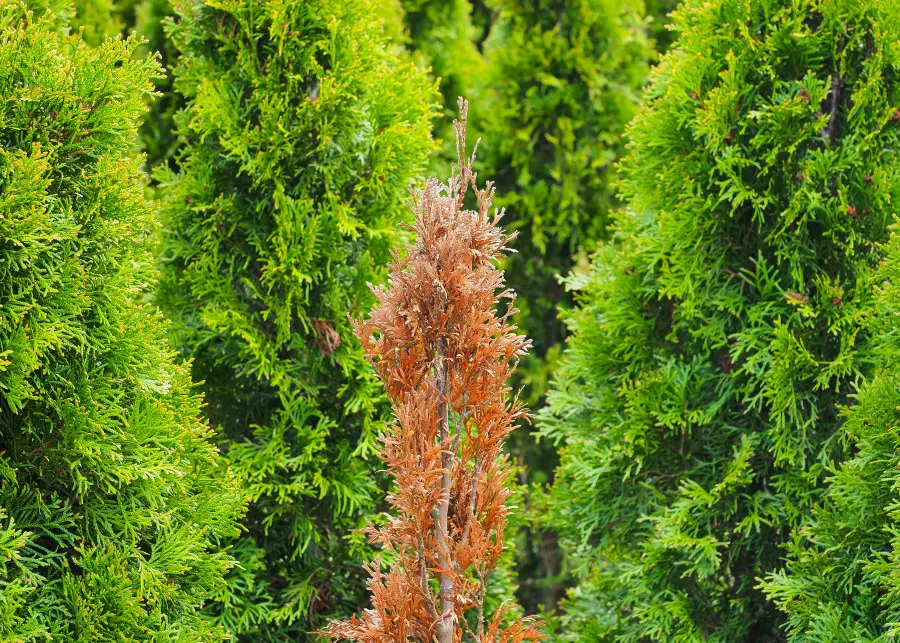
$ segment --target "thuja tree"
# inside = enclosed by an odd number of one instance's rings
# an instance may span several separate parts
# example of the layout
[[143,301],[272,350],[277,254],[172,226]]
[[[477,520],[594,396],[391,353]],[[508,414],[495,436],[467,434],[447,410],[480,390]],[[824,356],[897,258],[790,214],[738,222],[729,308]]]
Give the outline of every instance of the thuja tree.
[[826,499],[814,515],[814,524],[798,533],[786,569],[769,576],[763,589],[787,613],[788,639],[792,641],[862,641],[889,640],[900,634],[900,595],[896,571],[900,557],[898,530],[900,498],[900,375],[895,368],[900,354],[900,337],[897,324],[900,281],[900,238],[894,236],[888,246],[887,257],[878,274],[880,285],[871,325],[880,365],[877,375],[864,386],[842,429],[853,446],[854,455],[834,472]]
[[[539,364],[562,339],[566,331],[557,317],[557,307],[568,299],[557,278],[572,270],[575,254],[605,237],[611,209],[615,207],[613,163],[623,154],[622,132],[636,111],[651,52],[643,30],[643,2],[639,0],[515,1],[499,0],[494,4],[499,16],[484,52],[489,61],[491,93],[484,126],[486,159],[496,180],[499,202],[508,207],[508,226],[520,232],[519,253],[512,258],[507,271],[512,285],[521,296],[519,321],[535,343],[534,360],[528,367],[530,377],[541,378]],[[531,403],[537,402],[546,387],[538,378],[529,389]]]
[[426,70],[437,81],[443,110],[435,121],[435,135],[441,144],[441,150],[432,160],[431,165],[436,172],[445,172],[455,160],[454,133],[450,124],[456,113],[458,97],[473,98],[480,87],[479,81],[484,75],[484,63],[477,46],[479,32],[472,21],[473,6],[469,0],[399,0],[404,32],[403,41],[417,65]]
[[[448,2],[439,2],[432,0],[401,0],[401,5],[410,43],[410,47],[420,62],[429,67],[434,77],[438,79],[445,112],[452,117],[456,112],[457,97],[469,94],[479,63],[479,57],[476,45],[477,34],[472,22],[472,7],[469,0],[452,0]],[[451,129],[449,138],[452,145],[453,138]]]
[[169,0],[142,0],[131,7],[133,23],[127,27],[146,41],[142,48],[142,52],[158,53],[162,64],[166,71],[166,75],[156,80],[155,87],[157,95],[150,105],[149,112],[142,125],[139,137],[140,147],[146,155],[146,169],[150,175],[159,164],[173,162],[177,147],[177,128],[174,121],[175,114],[183,107],[183,99],[173,88],[172,68],[175,62],[175,54],[165,33],[166,23],[172,16],[173,10]]
[[[488,73],[484,99],[479,102],[485,141],[483,155],[497,184],[498,202],[508,207],[507,225],[519,232],[518,253],[506,260],[509,283],[518,292],[521,312],[516,319],[535,343],[533,354],[526,357],[513,385],[525,387],[525,398],[534,407],[542,406],[547,377],[559,355],[566,328],[558,318],[558,307],[570,305],[570,297],[557,279],[573,269],[576,254],[605,237],[609,211],[617,205],[612,185],[614,162],[623,154],[622,133],[637,109],[640,88],[646,77],[651,50],[643,32],[643,0],[509,1],[490,2],[496,14],[492,33],[485,45]],[[560,573],[553,537],[531,537],[537,531],[519,531],[527,536],[518,544],[522,573],[544,588],[532,587],[521,595],[529,607],[556,602],[560,585],[550,578]],[[511,437],[511,450],[523,466],[522,482],[544,484],[551,476],[557,458],[551,445],[536,445],[527,431]]]
[[616,219],[616,243],[602,248],[587,275],[569,279],[581,305],[571,316],[572,339],[541,423],[544,433],[563,445],[554,491],[553,519],[579,567],[580,583],[570,597],[568,633],[575,641],[614,636],[619,640],[780,640],[782,619],[757,587],[758,578],[777,567],[792,528],[800,527],[821,497],[828,463],[840,456],[840,405],[847,403],[876,353],[860,320],[872,301],[870,278],[898,192],[897,15],[888,5],[858,1],[717,0],[688,2],[676,12],[679,40],[654,73],[645,104],[630,130],[631,150],[622,172],[629,211]]
[[105,38],[120,34],[124,26],[115,10],[113,0],[73,0],[72,4],[75,10],[73,26],[76,30],[81,30],[82,37],[91,45],[99,45]]
[[221,641],[224,631],[199,617],[202,604],[219,587],[232,562],[221,543],[237,534],[243,496],[212,445],[186,367],[177,365],[164,340],[164,322],[139,302],[155,277],[150,250],[156,231],[153,209],[143,200],[139,159],[129,154],[158,65],[151,60],[133,60],[137,41],[111,41],[92,49],[75,35],[63,36],[53,15],[39,20],[20,3],[0,1],[0,317],[0,639],[7,641]]
[[366,0],[295,2],[228,0],[178,3],[170,35],[178,53],[174,86],[187,103],[177,122],[184,147],[177,156],[178,174],[166,169],[158,173],[165,214],[162,257],[163,277],[157,301],[174,320],[173,339],[184,355],[193,357],[195,378],[204,381],[209,416],[233,467],[252,498],[244,537],[235,546],[241,568],[212,609],[240,640],[302,640],[323,615],[347,614],[361,602],[366,587],[359,566],[366,539],[352,534],[377,507],[380,497],[370,456],[389,409],[347,321],[347,311],[364,312],[375,300],[365,283],[379,281],[406,214],[399,194],[420,172],[432,147],[428,130],[436,94],[420,70],[391,54],[373,3]]
[[671,45],[674,36],[674,32],[668,28],[671,13],[678,6],[678,0],[646,0],[646,12],[648,25],[648,31],[653,40],[654,47],[657,52],[666,52]]
[[[379,452],[396,484],[388,496],[393,514],[386,523],[367,529],[371,539],[391,555],[390,570],[383,572],[378,561],[368,567],[373,607],[345,622],[332,622],[324,632],[334,638],[383,643],[402,641],[453,643],[464,641],[495,642],[538,640],[543,637],[531,619],[518,619],[504,626],[502,607],[492,615],[484,612],[487,584],[502,552],[508,490],[503,486],[511,473],[502,445],[525,411],[517,399],[511,399],[507,380],[529,342],[510,323],[515,293],[505,288],[503,273],[495,265],[512,239],[497,226],[503,212],[491,212],[493,187],[479,188],[473,171],[474,155],[466,159],[466,104],[460,99],[461,121],[455,122],[459,168],[446,186],[430,179],[423,190],[414,191],[410,205],[415,213],[416,241],[391,263],[389,286],[374,289],[380,303],[367,319],[356,324],[356,332],[386,389],[397,422],[382,439]],[[470,188],[478,210],[462,209]],[[497,310],[498,297],[511,299],[505,314]]]

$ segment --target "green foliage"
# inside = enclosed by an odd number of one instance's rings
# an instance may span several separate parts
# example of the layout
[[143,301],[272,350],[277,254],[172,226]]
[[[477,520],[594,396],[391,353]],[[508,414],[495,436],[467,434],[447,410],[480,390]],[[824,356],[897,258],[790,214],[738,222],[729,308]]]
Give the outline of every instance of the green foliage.
[[175,54],[165,33],[165,25],[172,15],[172,7],[169,0],[141,0],[133,6],[134,21],[132,30],[146,41],[142,48],[142,52],[158,53],[162,64],[167,72],[166,76],[157,80],[155,86],[158,97],[150,104],[149,113],[142,125],[139,138],[141,148],[146,154],[146,166],[149,173],[162,163],[171,162],[175,155],[178,142],[175,115],[183,106],[183,101],[180,95],[174,91],[172,71],[175,61]]
[[[514,387],[525,386],[524,397],[533,410],[542,407],[548,376],[557,363],[566,329],[558,318],[558,307],[570,306],[570,299],[557,278],[573,269],[577,254],[605,238],[609,212],[615,206],[613,165],[623,153],[622,132],[636,111],[651,52],[643,30],[643,0],[514,1],[498,0],[491,3],[496,19],[483,51],[488,66],[481,81],[483,100],[473,103],[473,113],[484,140],[478,152],[486,167],[482,172],[496,181],[498,204],[507,208],[504,225],[520,234],[512,246],[518,251],[506,264],[507,282],[518,293],[516,321],[534,344],[533,352],[522,361]],[[558,597],[558,557],[555,539],[546,535],[538,515],[532,513],[529,528],[518,530],[521,575],[528,584],[519,597],[528,612],[544,604],[552,607]],[[536,445],[531,431],[511,435],[510,450],[524,468],[524,483],[542,485],[549,480],[557,460],[552,445]],[[535,489],[529,489],[523,506],[532,510]]]
[[178,365],[164,341],[165,323],[138,301],[156,278],[150,251],[156,228],[152,207],[144,200],[139,159],[128,153],[158,66],[153,60],[134,60],[137,40],[113,40],[92,49],[76,35],[63,36],[56,19],[72,11],[55,11],[40,21],[19,2],[4,0],[0,2],[0,315],[0,640],[77,642],[142,641],[181,643],[222,640],[223,630],[200,617],[200,609],[233,564],[219,543],[235,537],[244,500],[213,446],[186,368]]
[[565,331],[557,316],[557,307],[569,301],[557,278],[573,269],[575,253],[606,237],[610,210],[617,205],[611,184],[615,175],[613,165],[623,153],[622,132],[636,111],[651,52],[642,29],[643,0],[512,1],[498,0],[495,4],[499,17],[484,50],[490,66],[488,86],[493,89],[489,102],[479,108],[484,116],[482,155],[497,186],[498,204],[507,208],[505,226],[520,233],[515,245],[518,252],[507,268],[509,285],[519,294],[519,323],[534,343],[534,358],[526,366],[531,375],[529,403],[535,407],[544,391],[543,377],[535,378],[548,352],[562,341]]
[[871,324],[880,365],[879,373],[864,386],[843,428],[854,449],[854,455],[832,474],[827,500],[815,512],[813,525],[798,532],[790,547],[791,555],[786,569],[768,576],[764,590],[788,615],[789,640],[817,642],[890,640],[900,634],[900,608],[897,570],[900,559],[900,532],[898,525],[900,501],[900,374],[896,368],[900,354],[900,338],[897,321],[900,310],[900,239],[894,234],[887,248],[887,256],[878,274],[881,285]]
[[115,13],[113,0],[72,0],[75,10],[75,18],[74,23],[75,27],[83,29],[82,36],[87,43],[94,46],[98,45],[107,37],[118,35],[122,32],[124,25]]
[[234,469],[252,497],[245,536],[235,547],[241,565],[212,608],[239,641],[301,641],[328,616],[344,616],[359,607],[365,592],[360,563],[370,555],[360,534],[352,534],[379,505],[381,497],[371,456],[377,434],[382,430],[389,409],[348,323],[346,315],[361,316],[375,301],[366,284],[379,281],[408,213],[402,201],[408,184],[418,179],[433,145],[428,134],[437,96],[423,74],[391,52],[373,1],[359,0],[296,2],[245,0],[179,1],[170,37],[178,53],[174,86],[187,103],[176,119],[184,147],[176,158],[178,173],[166,168],[157,173],[165,212],[159,305],[174,319],[173,339],[184,355],[194,358],[194,374],[204,382],[209,414]]
[[463,97],[473,104],[469,129],[470,140],[474,141],[478,135],[480,93],[485,74],[485,64],[476,45],[478,32],[472,21],[472,6],[469,0],[397,0],[402,21],[400,42],[404,43],[415,63],[437,81],[443,111],[436,115],[433,125],[436,138],[441,146],[440,150],[431,160],[431,173],[440,176],[449,175],[450,165],[456,162],[455,136],[452,123],[457,116],[457,99]]
[[482,62],[476,46],[476,30],[472,23],[472,7],[469,0],[436,1],[432,0],[400,0],[410,47],[415,60],[423,67],[429,68],[432,76],[438,80],[444,111],[441,121],[448,135],[443,138],[452,144],[453,140],[452,120],[457,117],[457,99],[461,97],[470,98],[481,68]]
[[758,578],[777,568],[791,529],[801,526],[821,497],[829,463],[842,451],[840,406],[847,403],[877,354],[862,320],[872,301],[871,274],[900,196],[898,50],[897,3],[860,0],[691,0],[675,12],[680,38],[653,73],[645,104],[630,128],[630,153],[623,166],[623,192],[630,209],[616,218],[616,242],[600,249],[587,275],[568,278],[581,306],[569,318],[573,334],[540,425],[544,434],[563,444],[551,518],[578,567],[580,583],[570,596],[565,628],[568,640],[753,641],[782,640],[782,618],[756,587]]
[[679,4],[678,0],[646,0],[646,11],[648,19],[648,30],[653,39],[656,51],[662,53],[668,50],[671,45],[673,40],[674,32],[667,27],[671,19],[670,17],[672,12]]

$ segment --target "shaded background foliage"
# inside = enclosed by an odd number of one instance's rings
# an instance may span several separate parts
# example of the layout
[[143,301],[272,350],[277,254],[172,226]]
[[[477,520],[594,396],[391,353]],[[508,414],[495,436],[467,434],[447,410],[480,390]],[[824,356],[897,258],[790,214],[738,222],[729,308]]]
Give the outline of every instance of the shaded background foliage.
[[138,41],[107,40],[97,48],[63,32],[74,12],[68,3],[38,4],[33,15],[24,3],[0,1],[0,353],[0,638],[9,641],[221,641],[223,630],[201,617],[201,605],[220,587],[233,563],[222,543],[238,534],[237,521],[244,509],[243,493],[215,450],[186,366],[177,364],[164,339],[166,324],[142,302],[156,278],[152,249],[156,229],[155,208],[144,199],[139,158],[129,153],[158,67],[153,60],[134,57]]
[[[583,258],[605,234],[609,213],[617,204],[612,185],[613,165],[625,149],[621,135],[637,107],[652,51],[644,31],[642,2],[494,2],[495,22],[483,50],[488,63],[483,100],[477,107],[484,114],[482,132],[485,140],[481,153],[498,190],[497,204],[508,208],[504,224],[519,233],[515,253],[505,265],[510,286],[519,294],[517,322],[535,346],[523,363],[516,386],[525,386],[524,397],[534,409],[542,407],[548,373],[553,370],[566,334],[557,312],[571,300],[558,278],[573,269],[579,252]],[[528,506],[535,510],[520,546],[526,589],[521,594],[526,606],[554,605],[560,594],[561,569],[554,536],[541,521],[539,486],[550,480],[557,459],[552,444],[536,444],[531,434],[514,435],[510,448],[518,458]]]

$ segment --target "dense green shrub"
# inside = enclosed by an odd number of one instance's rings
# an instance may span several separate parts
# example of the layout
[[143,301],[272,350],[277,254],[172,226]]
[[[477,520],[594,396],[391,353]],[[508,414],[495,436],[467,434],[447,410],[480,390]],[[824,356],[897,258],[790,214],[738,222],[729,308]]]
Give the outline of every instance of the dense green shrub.
[[880,364],[879,373],[864,386],[843,428],[854,449],[854,455],[834,473],[826,500],[816,512],[814,525],[799,532],[790,548],[791,554],[787,569],[769,576],[764,589],[788,615],[789,640],[814,642],[890,640],[900,634],[900,587],[896,571],[900,562],[898,527],[900,499],[900,373],[897,369],[900,357],[900,335],[897,322],[900,309],[900,238],[893,236],[878,276],[882,282],[871,327]]
[[678,6],[678,0],[646,0],[646,12],[648,20],[648,30],[654,42],[654,47],[657,52],[663,53],[671,46],[674,34],[668,27],[671,13]]
[[123,37],[135,33],[145,41],[136,51],[135,55],[141,58],[151,55],[159,55],[165,72],[154,78],[155,93],[148,101],[148,112],[142,121],[137,143],[138,148],[145,153],[145,164],[148,175],[159,163],[172,161],[177,143],[174,115],[182,105],[178,96],[172,89],[170,50],[164,30],[166,19],[171,16],[172,10],[169,0],[74,0],[75,15],[70,19],[74,29],[81,30],[82,36],[87,43],[96,46],[108,37]]
[[[482,100],[473,103],[476,131],[485,137],[478,154],[497,187],[497,203],[507,208],[504,224],[520,234],[514,245],[517,252],[506,263],[509,284],[519,293],[517,322],[534,342],[534,352],[525,358],[514,386],[525,385],[525,398],[534,409],[542,406],[547,377],[558,357],[566,329],[558,318],[558,306],[568,306],[571,300],[557,279],[571,270],[577,254],[605,237],[609,211],[615,206],[612,166],[624,151],[621,139],[627,122],[635,114],[651,51],[643,30],[643,0],[510,1],[496,0],[490,3],[495,23],[483,49],[487,67],[480,81]],[[541,533],[539,528],[517,529],[520,573],[527,585],[518,597],[528,610],[555,603],[560,593],[558,554],[554,536]],[[523,467],[520,480],[528,484],[546,484],[557,461],[552,445],[536,445],[530,430],[511,437],[510,450]],[[536,496],[526,492],[526,507],[535,508]]]
[[379,281],[408,213],[402,201],[408,185],[418,178],[433,147],[429,132],[437,94],[418,69],[391,53],[374,3],[367,0],[292,2],[245,0],[177,3],[171,38],[178,52],[174,86],[187,102],[177,119],[183,148],[177,157],[178,173],[166,169],[158,173],[165,214],[159,303],[174,320],[173,339],[184,355],[194,358],[194,373],[204,384],[210,419],[219,432],[230,463],[252,496],[245,537],[235,546],[242,567],[213,609],[240,641],[301,640],[328,615],[346,615],[359,606],[365,591],[360,562],[367,556],[363,536],[350,532],[378,509],[381,497],[373,472],[372,449],[389,410],[349,326],[346,315],[361,316],[375,301],[366,283]]
[[680,38],[653,73],[645,104],[630,129],[630,153],[623,167],[623,192],[630,210],[616,219],[616,243],[600,249],[588,274],[568,279],[581,305],[569,319],[573,335],[541,423],[543,432],[564,445],[555,484],[552,520],[579,567],[581,583],[571,594],[567,630],[572,640],[780,641],[782,618],[756,587],[759,577],[776,568],[792,528],[800,527],[822,495],[828,463],[841,454],[840,405],[847,403],[876,354],[860,319],[872,300],[870,275],[900,194],[898,146],[897,13],[894,4],[852,0],[691,0],[675,12]]
[[[146,167],[151,176],[154,169],[162,163],[172,162],[178,144],[177,131],[174,119],[176,112],[183,107],[183,100],[173,89],[172,69],[175,61],[175,55],[165,34],[166,21],[171,18],[173,10],[169,0],[140,0],[130,7],[128,30],[137,34],[146,41],[140,52],[158,53],[167,75],[156,80],[155,87],[157,95],[150,105],[149,112],[142,125],[139,136],[140,148],[146,153]],[[124,3],[117,3],[117,8],[125,11]]]
[[0,401],[0,640],[77,642],[112,641],[185,642],[222,640],[222,630],[199,617],[200,606],[220,586],[231,562],[219,543],[235,536],[243,502],[238,488],[209,441],[210,431],[200,417],[200,400],[193,394],[187,368],[177,365],[164,340],[164,323],[139,301],[156,277],[150,250],[156,230],[152,207],[143,200],[139,159],[128,154],[158,66],[151,60],[132,60],[137,41],[109,41],[94,49],[75,36],[63,36],[52,16],[40,21],[14,0],[0,0]]
[[382,3],[386,24],[395,41],[406,50],[419,68],[425,71],[437,84],[442,108],[433,119],[433,132],[439,148],[430,159],[429,168],[432,175],[447,175],[456,160],[455,136],[452,124],[457,115],[457,101],[461,97],[471,101],[473,106],[469,128],[471,141],[477,138],[480,114],[476,106],[482,103],[479,97],[485,77],[485,62],[480,54],[476,41],[480,33],[472,22],[473,10],[470,0],[391,0]]
[[[636,111],[651,52],[643,30],[643,0],[597,0],[499,0],[494,3],[498,17],[484,51],[489,64],[490,101],[477,107],[484,114],[482,156],[497,185],[498,203],[507,207],[506,226],[519,232],[516,255],[508,265],[509,282],[519,295],[519,323],[533,340],[535,360],[531,362],[531,377],[540,377],[540,364],[565,335],[564,325],[557,319],[557,307],[569,301],[556,276],[570,272],[576,253],[605,238],[610,210],[616,206],[613,165],[623,153],[622,132]],[[529,403],[536,404],[546,387],[540,379],[531,382]]]
[[72,0],[71,4],[75,12],[72,24],[75,30],[81,30],[82,36],[87,43],[95,46],[101,43],[105,38],[121,34],[124,25],[116,13],[113,0]]
[[433,77],[437,80],[444,110],[437,127],[442,133],[448,159],[455,161],[454,136],[451,124],[457,113],[457,101],[459,97],[474,98],[474,92],[483,71],[483,64],[476,45],[477,31],[472,22],[472,6],[469,0],[400,0],[408,47],[417,63],[424,68],[428,68]]

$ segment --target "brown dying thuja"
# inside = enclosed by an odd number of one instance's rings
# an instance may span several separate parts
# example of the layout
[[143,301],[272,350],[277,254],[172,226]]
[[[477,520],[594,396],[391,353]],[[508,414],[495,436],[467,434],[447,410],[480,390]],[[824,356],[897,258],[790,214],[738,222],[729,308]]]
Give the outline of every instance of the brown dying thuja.
[[[431,178],[422,190],[414,190],[409,204],[415,215],[416,242],[408,247],[404,260],[395,253],[390,269],[389,287],[374,288],[380,303],[367,320],[356,322],[356,332],[386,389],[398,421],[382,439],[381,455],[396,483],[388,498],[393,511],[385,525],[366,529],[372,541],[391,553],[393,564],[385,574],[377,562],[367,568],[373,607],[347,621],[330,623],[323,633],[334,638],[371,642],[505,643],[543,639],[536,621],[526,618],[503,625],[503,608],[492,616],[483,614],[486,585],[502,551],[510,466],[501,448],[516,421],[528,415],[506,384],[516,363],[531,343],[513,332],[514,292],[504,289],[504,275],[495,265],[515,235],[505,235],[497,225],[503,213],[490,214],[493,191],[491,183],[479,190],[473,168],[475,152],[467,159],[465,139],[467,103],[460,99],[461,120],[456,122],[458,169],[446,186]],[[476,199],[477,211],[463,210],[464,199],[470,187]],[[510,300],[504,315],[495,310],[498,299]]]

